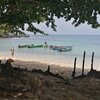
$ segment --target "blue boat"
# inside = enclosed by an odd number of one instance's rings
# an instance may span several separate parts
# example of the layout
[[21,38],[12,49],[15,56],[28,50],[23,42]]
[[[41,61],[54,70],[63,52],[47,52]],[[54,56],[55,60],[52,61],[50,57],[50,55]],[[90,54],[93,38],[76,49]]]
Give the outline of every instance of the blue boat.
[[51,46],[49,47],[53,50],[57,50],[59,52],[64,52],[71,51],[73,46]]
[[62,48],[58,49],[58,52],[65,52],[73,50],[72,49],[71,45],[70,47]]

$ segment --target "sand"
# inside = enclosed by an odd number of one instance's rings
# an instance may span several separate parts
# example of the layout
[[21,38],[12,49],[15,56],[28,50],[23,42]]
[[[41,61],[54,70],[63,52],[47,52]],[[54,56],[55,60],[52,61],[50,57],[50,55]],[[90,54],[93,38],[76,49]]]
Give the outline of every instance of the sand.
[[[65,78],[71,78],[72,73],[73,69],[73,68],[68,67],[64,66],[61,66],[53,64],[42,63],[34,61],[28,61],[14,60],[14,62],[12,62],[12,64],[14,67],[27,68],[28,70],[32,70],[33,68],[36,69],[41,69],[42,71],[46,71],[48,67],[49,64],[50,66],[50,71],[55,74],[58,74],[64,77]],[[76,70],[76,75],[80,75],[81,74],[81,70],[82,69],[78,68]],[[86,73],[89,71],[86,69],[85,72]]]
[[[74,66],[73,66],[69,64],[65,65],[67,64],[59,64],[59,60],[57,64],[57,61],[52,62],[40,60],[38,58],[35,60],[34,61],[29,59],[26,57],[22,58],[24,57],[17,58],[14,56],[15,57],[10,56],[6,57],[2,56],[0,58],[2,61],[3,62],[9,58],[14,59],[14,62],[11,64],[15,67],[27,68],[28,70],[32,70],[33,68],[38,69],[42,69],[40,70],[46,71],[48,67],[49,64],[51,68],[51,72],[57,74],[55,73],[59,74],[64,77],[71,78],[72,74],[72,73]],[[80,75],[82,71],[80,70],[82,70],[80,65],[77,64],[78,67],[76,69],[76,75]],[[86,73],[90,70],[85,67],[86,69],[85,68],[85,73]]]
[[[21,80],[9,79],[10,81],[11,87],[14,87],[12,88],[13,90],[15,86],[18,90],[19,87],[21,89],[16,92],[10,91],[8,91],[0,92],[0,100],[35,100],[100,100],[100,79],[91,78],[77,79],[71,79],[71,75],[73,70],[73,68],[68,67],[64,66],[60,66],[53,64],[42,63],[33,61],[28,61],[14,60],[14,62],[12,62],[13,67],[27,68],[29,70],[36,69],[40,69],[44,71],[46,71],[49,64],[51,67],[51,72],[56,74],[57,73],[66,79],[65,80],[65,81],[62,79],[48,75],[43,75],[39,73],[31,73],[31,77],[32,75],[33,77],[34,78],[30,79],[31,78],[29,75],[29,79],[26,77],[24,77],[30,81],[31,79],[32,81],[29,83],[35,84],[34,87],[35,85],[34,89],[36,87],[40,89],[35,93],[40,93],[38,94],[33,95],[32,91],[28,91],[26,86],[26,85],[23,84],[28,81],[22,80],[23,78],[22,76]],[[5,81],[6,79],[5,77],[3,80],[1,76],[0,81],[1,86],[4,86],[1,83]],[[78,72],[75,74],[80,75],[81,73],[81,69],[78,68],[76,72]],[[36,77],[38,80],[37,82],[35,79]],[[41,89],[40,85],[42,84],[42,89]],[[30,86],[30,84],[27,85],[28,86]],[[88,70],[84,71],[87,72],[87,71]],[[38,84],[39,86],[37,86]]]

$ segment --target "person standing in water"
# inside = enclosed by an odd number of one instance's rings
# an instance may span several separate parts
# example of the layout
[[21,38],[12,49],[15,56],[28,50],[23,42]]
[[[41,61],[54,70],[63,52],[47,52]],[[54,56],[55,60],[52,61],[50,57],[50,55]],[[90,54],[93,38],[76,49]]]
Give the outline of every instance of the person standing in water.
[[45,42],[44,47],[47,48],[48,48],[48,46],[47,42]]
[[12,47],[11,50],[11,55],[14,56],[14,47]]

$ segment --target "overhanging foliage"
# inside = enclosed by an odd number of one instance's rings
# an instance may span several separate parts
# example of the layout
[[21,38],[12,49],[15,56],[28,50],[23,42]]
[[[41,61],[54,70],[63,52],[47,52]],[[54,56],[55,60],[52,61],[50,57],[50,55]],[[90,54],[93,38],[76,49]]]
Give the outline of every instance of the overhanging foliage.
[[46,22],[44,23],[48,26],[46,27],[51,27],[55,32],[56,30],[55,19],[53,18],[57,17],[58,19],[62,17],[66,20],[64,21],[70,21],[72,18],[73,20],[72,24],[76,26],[80,25],[82,23],[88,22],[86,23],[89,24],[94,28],[96,28],[100,27],[100,23],[97,20],[97,15],[99,15],[100,13],[100,0],[0,0],[0,25],[4,25],[6,24],[8,26],[3,28],[5,28],[5,30],[9,30],[9,32],[13,32],[14,29],[22,28],[20,29],[24,30],[24,26],[26,22],[29,25],[27,29],[29,31],[31,31],[35,33],[39,32],[40,33],[44,34],[44,32],[36,28],[32,23],[36,23],[38,24],[42,22]]

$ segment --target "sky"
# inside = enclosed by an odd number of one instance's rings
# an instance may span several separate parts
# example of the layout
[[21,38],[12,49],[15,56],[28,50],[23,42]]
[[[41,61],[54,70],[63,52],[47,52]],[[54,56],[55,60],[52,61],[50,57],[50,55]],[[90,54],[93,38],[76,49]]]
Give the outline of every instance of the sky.
[[72,35],[100,35],[100,28],[95,29],[91,27],[91,26],[86,24],[82,24],[77,27],[75,27],[75,26],[71,24],[71,20],[70,22],[65,22],[64,19],[56,19],[55,25],[56,23],[57,27],[56,29],[58,30],[56,32],[52,30],[52,29],[47,27],[44,23],[38,24],[40,25],[34,24],[37,28],[38,28],[42,30],[46,33],[51,34],[57,34],[61,35],[59,34]]

